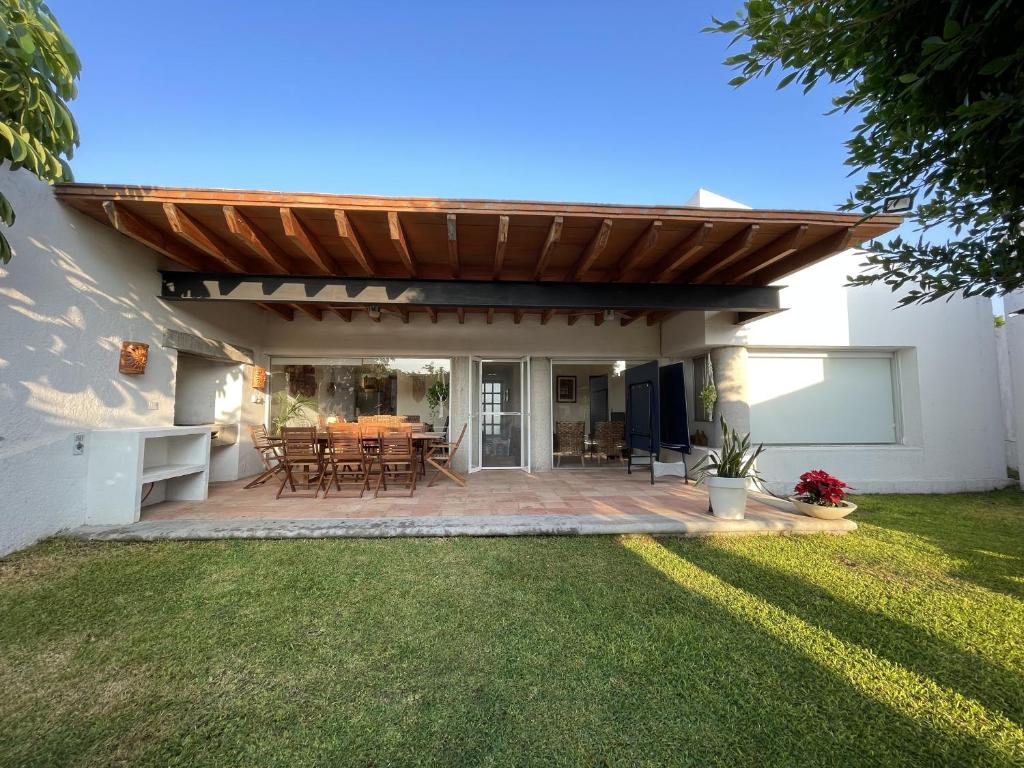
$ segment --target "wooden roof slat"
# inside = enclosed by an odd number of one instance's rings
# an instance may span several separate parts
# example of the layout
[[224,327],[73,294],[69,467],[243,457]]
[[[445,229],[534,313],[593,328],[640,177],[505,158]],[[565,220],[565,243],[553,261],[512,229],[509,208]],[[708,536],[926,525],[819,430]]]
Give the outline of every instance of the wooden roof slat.
[[628,315],[623,315],[620,320],[621,327],[626,327],[628,326],[642,317],[647,313],[642,311],[641,311]]
[[555,309],[549,309],[542,312],[540,321],[542,325],[546,325],[551,319],[555,313]]
[[681,282],[702,282],[722,268],[727,266],[748,252],[752,245],[753,241],[760,229],[760,225],[750,224],[743,229],[702,259],[707,266],[696,264],[678,277]]
[[460,325],[465,323],[465,308],[461,307],[457,307],[456,311],[458,322]]
[[788,230],[776,239],[747,255],[715,276],[715,282],[722,284],[732,284],[745,278],[757,270],[772,264],[793,253],[801,246],[807,234],[808,225],[799,225]]
[[602,220],[598,231],[590,241],[571,271],[568,279],[572,281],[581,279],[590,269],[598,258],[606,248],[613,224],[613,220],[607,218]]
[[671,275],[696,259],[715,227],[715,223],[705,221],[693,231],[680,243],[671,250],[654,268],[650,278],[650,282],[667,282]]
[[426,310],[430,319],[431,323],[436,324],[438,321],[438,313],[436,309],[428,306]]
[[256,304],[263,309],[276,315],[289,322],[294,321],[294,311],[290,306],[276,303],[260,303]]
[[334,215],[339,236],[352,256],[359,264],[367,276],[374,276],[376,268],[374,261],[368,252],[360,236],[344,210],[336,209]]
[[543,276],[552,254],[560,239],[564,221],[563,216],[555,216],[552,220],[549,229],[548,234],[543,245],[534,270],[534,280],[540,280]]
[[609,282],[621,282],[627,273],[636,268],[645,256],[657,244],[662,227],[662,220],[653,220],[647,227],[641,235],[633,242],[609,277]]
[[232,272],[247,272],[247,265],[240,255],[203,225],[177,205],[172,203],[164,203],[162,207],[168,223],[173,233],[209,256]]
[[287,259],[270,239],[257,228],[234,206],[223,206],[222,211],[228,231],[271,267],[271,271],[280,274],[289,274],[292,268]]
[[292,240],[303,253],[316,267],[323,275],[343,274],[331,257],[309,231],[306,226],[292,209],[287,207],[282,207],[279,211],[281,220],[285,235]]
[[855,239],[855,226],[842,230],[838,231],[815,243],[795,252],[789,256],[779,260],[764,269],[758,270],[751,275],[750,279],[756,280],[759,285],[767,285],[796,270],[810,265],[848,248]]
[[182,265],[198,271],[205,270],[208,260],[200,253],[171,239],[160,230],[128,211],[122,204],[111,201],[105,201],[102,207],[114,229],[128,237],[148,247],[161,253]]
[[404,231],[397,211],[388,211],[388,221],[389,235],[395,250],[408,271],[410,276],[415,277],[417,276],[416,264],[411,251],[408,245]]
[[322,321],[323,317],[323,311],[320,307],[303,304],[300,303],[296,305],[300,311],[301,311],[312,319],[318,321]]
[[508,240],[509,224],[510,220],[508,215],[500,215],[498,218],[498,231],[494,257],[493,270],[493,279],[499,279],[503,267],[505,252]]
[[340,318],[345,322],[352,322],[352,310],[344,308],[336,307],[331,307],[332,311]]

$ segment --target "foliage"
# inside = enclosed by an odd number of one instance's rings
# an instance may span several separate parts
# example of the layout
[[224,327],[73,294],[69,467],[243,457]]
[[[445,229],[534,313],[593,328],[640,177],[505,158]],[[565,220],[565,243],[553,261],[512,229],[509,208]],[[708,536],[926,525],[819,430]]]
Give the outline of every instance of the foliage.
[[860,497],[859,530],[844,536],[750,536],[707,539],[587,536],[477,538],[188,541],[90,544],[57,538],[0,562],[0,766],[346,766],[720,766],[1021,766],[1024,710],[1024,495],[1008,490],[989,494]]
[[447,403],[450,394],[448,382],[441,377],[427,389],[426,395],[430,412],[436,416],[443,404]]
[[1006,322],[1004,315],[993,315],[993,324],[995,328],[1004,327]]
[[309,412],[316,413],[319,407],[318,401],[313,397],[301,395],[291,396],[285,391],[280,391],[274,394],[274,408],[276,415],[271,419],[276,432],[280,432],[281,428],[293,421],[298,421],[306,425],[311,425],[312,423],[308,416]]
[[810,471],[801,475],[793,491],[804,501],[811,504],[829,507],[839,507],[847,493],[848,484],[820,469]]
[[[849,279],[855,285],[884,282],[894,291],[906,288],[899,304],[930,301],[954,294],[991,296],[1024,287],[1024,14],[1014,0],[748,0],[738,20],[714,21],[708,31],[730,33],[750,46],[725,60],[740,72],[730,83],[737,86],[781,69],[780,88],[796,82],[807,92],[822,81],[845,89],[833,102],[836,111],[854,111],[862,118],[846,144],[852,174],[866,172],[844,207],[870,215],[880,212],[886,197],[913,192],[924,200],[910,217],[921,233],[916,242],[897,237],[887,244],[872,243],[864,272]],[[948,242],[926,243],[923,234],[933,226],[948,231]]]
[[[76,97],[81,62],[52,12],[42,0],[0,0],[0,32],[3,42],[0,52],[0,162],[7,161],[11,170],[25,168],[41,179],[50,183],[72,180],[72,175],[68,163],[79,140],[78,129],[66,102]],[[9,201],[0,192],[0,221],[9,226],[14,225],[15,213]],[[0,232],[0,262],[8,262],[11,257],[10,245]]]
[[706,420],[710,422],[713,418],[715,401],[717,401],[717,390],[714,381],[712,364],[710,355],[705,355],[705,362],[704,385],[700,391],[699,396],[702,402]]
[[741,435],[729,427],[724,417],[719,416],[722,433],[722,446],[720,451],[711,450],[694,467],[698,482],[703,482],[709,475],[725,478],[750,478],[757,482],[761,482],[755,466],[756,460],[765,449],[762,443],[752,452],[750,434]]

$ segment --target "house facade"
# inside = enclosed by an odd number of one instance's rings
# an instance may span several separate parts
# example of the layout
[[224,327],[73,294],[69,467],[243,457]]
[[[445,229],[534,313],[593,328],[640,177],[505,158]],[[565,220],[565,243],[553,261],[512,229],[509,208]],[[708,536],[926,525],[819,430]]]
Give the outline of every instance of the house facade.
[[[683,362],[689,433],[717,437],[697,395],[709,376],[718,391],[715,413],[769,446],[759,465],[771,488],[784,492],[808,468],[825,468],[863,492],[944,492],[991,489],[1006,484],[1005,438],[990,304],[981,298],[899,309],[885,287],[844,287],[862,260],[854,246],[899,224],[892,216],[865,224],[838,214],[752,210],[703,191],[679,208],[348,197],[83,185],[47,186],[24,173],[7,173],[0,180],[19,217],[9,236],[16,257],[0,273],[5,332],[0,347],[0,555],[86,521],[90,435],[94,430],[213,422],[235,437],[211,450],[210,480],[235,480],[261,468],[246,427],[274,423],[288,403],[304,397],[326,418],[351,419],[365,413],[405,413],[467,437],[456,467],[461,471],[558,471],[558,423],[592,421],[596,403],[611,419],[625,410],[622,371],[648,361]],[[126,376],[117,365],[124,341],[148,344],[145,373]],[[270,373],[266,387],[253,388],[257,367]],[[446,389],[448,398],[436,408],[430,394]]]

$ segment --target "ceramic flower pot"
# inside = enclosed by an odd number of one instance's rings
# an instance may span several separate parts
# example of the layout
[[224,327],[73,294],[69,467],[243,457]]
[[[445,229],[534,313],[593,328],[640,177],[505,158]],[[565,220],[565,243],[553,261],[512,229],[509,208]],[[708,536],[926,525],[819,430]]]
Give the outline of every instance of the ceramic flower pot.
[[744,519],[747,494],[747,478],[726,478],[709,475],[705,479],[709,494],[713,515],[718,518],[729,519]]
[[847,501],[840,502],[840,506],[834,507],[824,506],[806,502],[792,495],[789,499],[798,513],[821,519],[832,520],[843,518],[847,516],[857,509],[857,505]]

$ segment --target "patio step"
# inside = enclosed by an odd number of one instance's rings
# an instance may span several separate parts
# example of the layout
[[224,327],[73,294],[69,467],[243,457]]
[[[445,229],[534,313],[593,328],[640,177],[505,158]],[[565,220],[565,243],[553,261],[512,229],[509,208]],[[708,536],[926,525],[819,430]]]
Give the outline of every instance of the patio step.
[[437,537],[466,536],[597,535],[641,533],[691,536],[705,536],[723,534],[766,534],[845,533],[857,529],[852,520],[828,521],[787,513],[740,520],[721,520],[707,515],[697,519],[658,514],[609,517],[597,515],[490,515],[454,517],[301,519],[248,519],[206,520],[186,519],[137,522],[129,525],[85,526],[68,531],[71,536],[91,541],[133,541],[243,539]]

